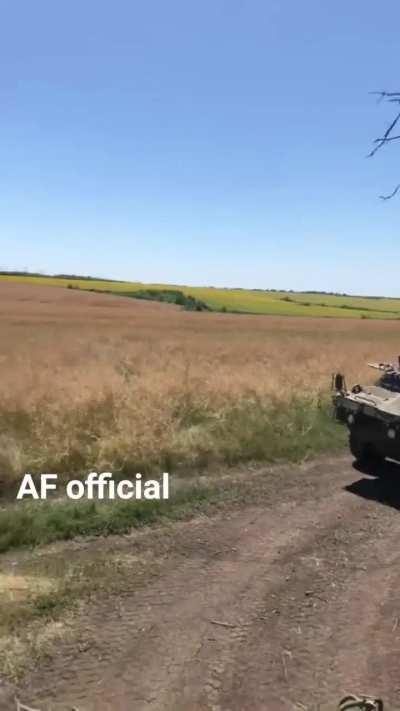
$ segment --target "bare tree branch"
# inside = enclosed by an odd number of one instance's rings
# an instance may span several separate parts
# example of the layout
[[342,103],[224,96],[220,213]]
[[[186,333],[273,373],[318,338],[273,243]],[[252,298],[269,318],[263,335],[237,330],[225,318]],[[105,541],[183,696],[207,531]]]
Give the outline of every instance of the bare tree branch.
[[[383,136],[374,140],[373,142],[374,146],[367,157],[372,157],[385,145],[394,141],[400,140],[400,135],[392,135],[394,130],[400,119],[400,111],[395,117],[386,130]],[[384,100],[392,103],[396,103],[400,104],[400,91],[375,91],[369,93],[378,96],[378,101]],[[387,195],[380,195],[379,198],[385,201],[394,197],[400,189],[400,183],[393,191],[393,192]]]
[[[388,98],[388,100],[392,99],[396,101],[400,99],[400,91],[393,92],[381,91],[375,91],[371,92],[368,92],[372,95],[378,95],[381,100],[385,98]],[[397,98],[392,98],[395,97]]]
[[382,195],[378,196],[383,200],[388,200],[392,198],[398,192],[400,188],[400,183],[394,190],[392,193],[386,196]]
[[39,711],[36,709],[34,709],[23,704],[16,698],[15,700],[16,702],[17,707],[17,711]]
[[368,155],[367,157],[373,157],[378,150],[386,143],[391,133],[398,122],[400,118],[400,111],[395,118],[389,126],[384,135],[382,139],[377,139],[377,144]]
[[396,136],[384,138],[385,137],[375,139],[373,143],[384,142],[384,143],[400,139],[400,135],[396,135]]

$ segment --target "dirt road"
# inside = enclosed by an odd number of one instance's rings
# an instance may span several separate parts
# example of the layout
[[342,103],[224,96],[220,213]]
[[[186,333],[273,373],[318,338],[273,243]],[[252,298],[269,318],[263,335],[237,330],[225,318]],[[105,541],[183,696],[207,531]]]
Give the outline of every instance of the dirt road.
[[333,708],[339,697],[347,691],[382,694],[392,710],[400,706],[400,467],[388,465],[378,478],[356,470],[347,456],[300,466],[289,466],[256,479],[260,486],[259,504],[222,512],[212,518],[203,517],[173,526],[165,539],[161,530],[146,533],[148,546],[162,559],[158,572],[143,586],[125,591],[123,595],[93,604],[79,622],[81,636],[88,644],[65,644],[47,664],[33,673],[20,690],[21,700],[41,710],[120,711],[277,711]]

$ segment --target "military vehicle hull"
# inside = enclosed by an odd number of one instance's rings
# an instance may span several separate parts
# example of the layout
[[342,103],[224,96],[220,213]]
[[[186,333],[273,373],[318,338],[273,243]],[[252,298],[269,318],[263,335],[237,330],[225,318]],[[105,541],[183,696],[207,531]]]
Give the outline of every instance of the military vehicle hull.
[[400,461],[400,394],[379,386],[371,386],[367,387],[355,386],[350,392],[345,389],[336,390],[333,399],[337,419],[345,423],[349,430],[349,443],[351,452],[356,459],[362,461],[382,460],[386,457]]

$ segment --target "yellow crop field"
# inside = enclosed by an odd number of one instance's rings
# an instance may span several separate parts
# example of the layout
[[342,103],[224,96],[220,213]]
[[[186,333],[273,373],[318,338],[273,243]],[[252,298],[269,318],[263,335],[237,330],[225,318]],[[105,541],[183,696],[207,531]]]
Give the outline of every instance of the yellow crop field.
[[185,293],[203,301],[214,310],[226,310],[231,312],[275,315],[280,316],[324,317],[332,318],[400,319],[400,299],[374,297],[338,296],[329,294],[267,291],[259,290],[221,288],[162,284],[144,284],[140,282],[124,282],[89,279],[72,279],[52,277],[0,275],[0,281],[46,286],[73,287],[78,289],[119,292],[134,295],[135,291],[146,289],[164,290],[169,289],[178,289]]

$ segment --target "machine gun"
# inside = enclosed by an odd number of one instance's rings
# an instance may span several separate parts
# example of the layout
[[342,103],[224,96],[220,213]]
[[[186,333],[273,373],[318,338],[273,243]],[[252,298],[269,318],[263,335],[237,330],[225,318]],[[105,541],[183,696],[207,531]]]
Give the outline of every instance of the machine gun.
[[338,707],[338,711],[383,711],[383,704],[382,700],[372,697],[361,697],[352,695],[346,697],[340,702]]
[[398,366],[396,367],[390,363],[368,363],[368,366],[374,369],[379,370],[382,374],[378,380],[377,385],[393,392],[400,392],[400,355],[398,361]]

